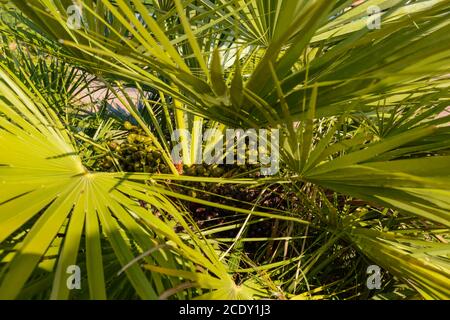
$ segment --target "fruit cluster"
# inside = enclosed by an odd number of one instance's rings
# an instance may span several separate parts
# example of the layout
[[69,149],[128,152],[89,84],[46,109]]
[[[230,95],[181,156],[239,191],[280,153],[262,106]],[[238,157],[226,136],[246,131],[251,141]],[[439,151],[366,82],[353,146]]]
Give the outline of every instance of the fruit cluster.
[[[109,148],[113,153],[118,162],[118,164],[123,171],[134,172],[159,173],[170,173],[170,170],[164,162],[161,151],[157,150],[151,138],[147,136],[143,130],[133,125],[129,122],[125,122],[124,126],[128,133],[126,139],[122,141],[113,141],[109,143]],[[107,155],[100,164],[101,168],[110,171],[114,166],[114,159]]]
[[[125,139],[112,141],[107,145],[115,157],[108,155],[99,160],[99,166],[101,171],[113,171],[117,169],[128,172],[163,173],[171,173],[171,171],[164,161],[161,151],[156,148],[151,138],[145,134],[144,130],[126,121],[123,126],[127,132]],[[180,167],[176,166],[179,172],[185,175],[207,177],[233,177],[250,178],[259,177],[259,167],[256,165],[243,164],[245,165],[217,165],[195,164],[193,165],[183,165]],[[117,161],[115,167],[115,160]]]
[[[214,203],[251,209],[254,203],[258,202],[258,204],[266,208],[276,208],[282,210],[293,209],[291,203],[296,201],[294,194],[284,199],[277,195],[282,191],[276,188],[261,198],[262,187],[249,187],[238,184],[226,184],[186,181],[170,184],[171,188],[176,192],[205,200]],[[109,147],[115,157],[107,156],[100,161],[102,171],[113,171],[119,169],[130,172],[165,173],[171,173],[170,169],[165,164],[161,153],[155,146],[151,138],[146,135],[144,131],[126,121],[123,126],[127,132],[124,139],[110,142]],[[216,165],[197,164],[176,166],[178,171],[184,175],[202,177],[247,178],[256,178],[260,176],[260,169],[258,165],[245,164],[241,165],[230,165],[226,164]],[[193,218],[201,228],[213,227],[232,221],[241,219],[237,213],[230,211],[186,201],[185,206],[192,214]],[[245,234],[250,237],[269,237],[273,231],[273,219],[251,224]],[[235,237],[238,230],[234,229],[217,234],[222,237]],[[120,166],[116,168],[114,161]],[[268,210],[260,208],[263,212]],[[250,248],[253,244],[247,244]],[[257,247],[251,249],[256,251]]]

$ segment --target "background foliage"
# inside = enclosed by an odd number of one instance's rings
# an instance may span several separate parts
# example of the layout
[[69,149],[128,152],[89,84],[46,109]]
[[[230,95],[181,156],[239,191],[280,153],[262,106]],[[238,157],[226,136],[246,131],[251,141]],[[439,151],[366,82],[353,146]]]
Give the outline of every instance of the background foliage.
[[[353,1],[293,0],[196,0],[192,1],[94,0],[75,1],[83,15],[81,29],[68,28],[70,0],[12,1],[1,6],[0,126],[0,298],[77,299],[190,299],[194,298],[213,299],[446,299],[450,297],[450,182],[449,95],[449,1],[370,0],[351,8]],[[197,138],[201,127],[223,132],[228,128],[278,128],[282,131],[280,172],[274,177],[261,177],[253,166],[193,166],[200,140],[183,141],[183,163],[172,163],[170,134],[176,129],[187,129]],[[383,288],[373,292],[366,287],[366,268],[373,263],[383,268]],[[79,264],[83,277],[81,290],[67,290],[67,266]],[[382,9],[381,29],[367,29],[367,8],[376,5]],[[215,141],[205,141],[202,147],[211,148]]]

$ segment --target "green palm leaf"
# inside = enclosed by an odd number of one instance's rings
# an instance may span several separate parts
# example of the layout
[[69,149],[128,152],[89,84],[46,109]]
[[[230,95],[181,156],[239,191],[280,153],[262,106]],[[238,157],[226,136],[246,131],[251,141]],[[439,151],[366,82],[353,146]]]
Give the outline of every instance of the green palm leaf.
[[[56,116],[43,101],[33,102],[34,97],[20,82],[5,70],[0,69],[0,91],[3,98],[0,103],[1,146],[0,169],[2,180],[0,214],[0,241],[4,241],[25,225],[31,225],[17,243],[12,258],[3,259],[2,279],[0,290],[0,299],[17,297],[50,248],[55,248],[58,253],[51,297],[56,299],[67,298],[69,294],[66,269],[76,263],[81,241],[85,241],[87,275],[90,297],[96,299],[107,299],[102,251],[102,240],[106,239],[110,244],[120,265],[126,266],[138,253],[156,246],[159,241],[168,242],[170,249],[166,254],[180,254],[190,261],[201,264],[218,277],[215,281],[232,283],[222,263],[212,263],[218,258],[206,243],[192,235],[194,248],[187,244],[162,220],[154,213],[167,214],[178,220],[184,226],[188,226],[174,204],[158,192],[162,188],[146,184],[144,180],[138,181],[126,180],[126,174],[91,173],[84,168],[66,132]],[[160,293],[139,264],[133,264],[125,269],[128,280],[142,299],[156,299]],[[156,255],[150,260],[176,273],[177,265],[162,256]],[[138,200],[151,205],[151,210],[143,208]],[[158,281],[158,274],[152,274],[153,281]],[[125,235],[124,230],[130,231],[132,238]],[[207,288],[215,288],[214,283]],[[137,245],[140,250],[133,249]]]
[[427,299],[447,299],[450,295],[450,262],[449,264],[450,250],[448,244],[440,243],[432,243],[415,239],[392,233],[380,232],[368,229],[356,228],[350,232],[349,236],[354,243],[370,258],[377,263],[405,281],[421,293],[421,295]]

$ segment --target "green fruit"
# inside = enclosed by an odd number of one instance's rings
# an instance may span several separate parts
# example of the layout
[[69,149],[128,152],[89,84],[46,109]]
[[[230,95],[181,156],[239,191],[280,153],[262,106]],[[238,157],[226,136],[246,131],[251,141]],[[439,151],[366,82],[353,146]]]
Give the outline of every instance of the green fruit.
[[153,139],[147,136],[144,136],[142,141],[143,143],[148,145],[152,143],[153,140],[151,140]]
[[137,142],[143,143],[146,138],[145,136],[141,135],[137,135],[135,139]]
[[197,196],[196,192],[193,190],[189,190],[189,196],[196,198]]
[[137,137],[137,135],[135,134],[129,134],[127,138],[127,139],[130,144],[135,142],[135,141]]
[[147,152],[152,152],[153,150],[154,149],[150,146],[146,146],[145,149]]
[[124,128],[127,130],[131,130],[135,127],[128,121],[125,121],[124,124]]

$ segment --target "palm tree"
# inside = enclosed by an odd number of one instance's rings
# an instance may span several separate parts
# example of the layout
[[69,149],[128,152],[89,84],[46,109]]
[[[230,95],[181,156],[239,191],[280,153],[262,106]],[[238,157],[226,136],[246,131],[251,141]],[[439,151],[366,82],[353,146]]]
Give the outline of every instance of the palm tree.
[[[347,11],[353,1],[303,0],[242,1],[212,0],[181,1],[109,0],[88,1],[42,0],[31,2],[13,0],[3,8],[15,21],[4,21],[0,30],[5,42],[21,44],[15,48],[4,44],[4,62],[0,63],[0,170],[2,179],[0,205],[0,298],[34,297],[59,299],[76,298],[210,298],[317,298],[362,297],[369,294],[363,278],[366,264],[376,264],[389,273],[389,282],[376,298],[422,297],[429,300],[450,298],[450,248],[448,241],[450,222],[449,116],[441,114],[448,105],[449,55],[448,1],[369,0]],[[261,178],[194,177],[181,174],[169,156],[173,145],[166,137],[175,129],[186,129],[195,134],[202,126],[223,132],[228,128],[278,128],[281,133],[280,145],[281,169],[277,176]],[[156,174],[133,172],[94,172],[88,163],[93,155],[86,144],[102,150],[117,162],[117,155],[100,138],[79,133],[84,116],[76,105],[78,93],[91,90],[83,82],[99,82],[119,99],[142,132],[152,140],[170,174]],[[252,207],[231,200],[224,204],[180,192],[179,185],[202,182],[212,185],[248,185],[259,189],[261,197],[278,185],[287,194],[295,194],[302,208],[278,210],[257,203]],[[196,203],[242,214],[236,237],[228,241],[218,238],[221,226],[206,230],[198,226],[185,203]],[[275,235],[262,240],[267,254],[250,257],[245,253],[248,226],[256,219],[273,221]],[[70,291],[66,284],[68,266],[79,265],[87,277],[88,290]],[[182,141],[183,165],[192,166],[199,141]],[[140,95],[144,109],[125,90],[133,87]],[[101,133],[107,135],[111,128],[100,118]],[[348,269],[335,267],[343,259],[349,264]],[[48,82],[48,69],[56,73]],[[381,13],[368,15],[375,6]],[[75,18],[79,25],[67,24]],[[275,237],[281,229],[283,237]]]

